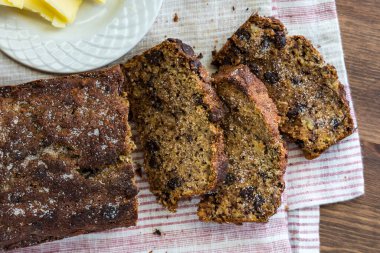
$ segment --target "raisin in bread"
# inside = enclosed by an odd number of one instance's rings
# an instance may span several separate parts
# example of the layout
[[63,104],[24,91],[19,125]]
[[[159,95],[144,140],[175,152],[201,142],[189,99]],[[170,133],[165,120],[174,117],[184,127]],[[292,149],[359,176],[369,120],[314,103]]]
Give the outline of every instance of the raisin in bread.
[[224,68],[215,76],[215,84],[218,94],[229,110],[221,123],[224,132],[226,155],[229,162],[224,181],[220,183],[215,191],[204,196],[199,205],[198,215],[202,221],[212,221],[222,223],[265,222],[275,213],[281,202],[281,196],[284,189],[283,177],[287,160],[287,153],[278,129],[279,119],[275,105],[269,97],[265,86],[257,77],[252,74],[247,66],[240,66]]
[[120,93],[125,78],[119,66],[95,72],[32,82],[17,86],[0,87],[0,250],[27,246],[75,235],[119,227],[126,227],[135,225],[137,218],[137,189],[134,183],[134,175],[130,156],[134,146],[128,121],[129,106],[124,94]]
[[321,153],[331,146],[352,133],[354,129],[353,122],[343,86],[338,79],[337,73],[334,67],[325,63],[321,55],[308,40],[301,36],[287,36],[287,31],[283,24],[277,19],[261,17],[256,14],[248,19],[233,35],[224,46],[214,57],[213,63],[218,66],[244,64],[248,65],[253,73],[257,75],[265,84],[271,97],[275,102],[281,117],[280,130],[287,135],[303,149],[306,158],[311,159],[318,157]]
[[206,71],[195,55],[191,47],[175,39],[169,39],[165,41],[124,64],[126,80],[126,87],[131,103],[131,108],[133,119],[136,123],[145,153],[145,167],[150,185],[150,190],[156,195],[159,202],[172,211],[176,210],[177,204],[180,199],[206,193],[215,187],[218,177],[222,174],[223,162],[223,138],[221,132],[215,124],[223,115],[222,105],[210,83],[210,79]]

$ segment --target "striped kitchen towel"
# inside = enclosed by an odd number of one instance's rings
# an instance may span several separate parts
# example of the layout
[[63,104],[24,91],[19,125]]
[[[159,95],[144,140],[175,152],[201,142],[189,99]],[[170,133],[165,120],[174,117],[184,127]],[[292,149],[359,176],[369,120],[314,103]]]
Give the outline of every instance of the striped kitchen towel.
[[[363,170],[359,138],[357,130],[353,135],[331,148],[318,159],[310,161],[304,159],[300,150],[293,144],[289,144],[289,163],[286,175],[286,189],[283,199],[283,205],[267,224],[246,224],[239,226],[228,224],[210,224],[199,222],[196,213],[198,198],[182,203],[175,214],[170,213],[157,204],[149,190],[145,177],[137,179],[140,190],[139,197],[139,218],[137,226],[130,228],[121,228],[93,234],[79,236],[18,250],[11,252],[169,252],[319,252],[319,205],[352,199],[364,193]],[[335,65],[343,82],[352,105],[344,62],[335,4],[335,0],[239,0],[235,1],[221,0],[165,0],[160,14],[151,30],[139,44],[127,55],[125,59],[143,51],[169,37],[178,38],[193,46],[196,52],[203,54],[202,62],[212,71],[210,64],[212,51],[221,47],[229,36],[247,19],[250,14],[257,11],[262,15],[275,16],[281,19],[288,28],[290,34],[301,34],[312,40],[325,57],[326,61]],[[0,84],[8,84],[28,81],[47,76],[17,64],[0,53]],[[136,152],[133,157],[136,163],[142,163],[142,153]],[[172,20],[175,14],[179,17],[178,23]],[[162,235],[153,232],[158,229]]]

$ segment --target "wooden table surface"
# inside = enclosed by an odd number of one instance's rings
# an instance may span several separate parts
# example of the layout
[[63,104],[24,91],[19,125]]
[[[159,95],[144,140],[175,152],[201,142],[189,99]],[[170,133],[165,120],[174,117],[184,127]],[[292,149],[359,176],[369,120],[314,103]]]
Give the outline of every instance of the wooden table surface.
[[321,252],[380,252],[380,0],[336,0],[338,13],[341,29],[345,58],[354,105],[358,120],[359,130],[363,152],[365,172],[365,196],[349,202],[334,204],[321,207],[321,225],[320,229],[321,241]]

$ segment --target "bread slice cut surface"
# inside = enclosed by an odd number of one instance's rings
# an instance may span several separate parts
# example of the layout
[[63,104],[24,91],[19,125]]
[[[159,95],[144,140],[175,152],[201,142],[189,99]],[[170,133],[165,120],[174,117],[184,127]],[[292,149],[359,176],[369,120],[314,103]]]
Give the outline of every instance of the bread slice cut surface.
[[213,63],[218,66],[245,64],[250,67],[251,71],[263,81],[267,88],[270,96],[275,103],[281,116],[280,129],[303,149],[306,158],[312,159],[317,157],[332,145],[351,134],[354,129],[353,121],[343,85],[339,82],[336,70],[332,65],[326,64],[321,55],[307,39],[301,36],[287,36],[286,28],[278,19],[261,17],[256,14],[248,19],[232,36],[218,53],[214,57]]
[[198,214],[200,220],[223,223],[266,222],[276,211],[281,203],[281,195],[284,189],[283,175],[286,167],[286,151],[278,129],[279,118],[274,104],[267,94],[267,90],[262,82],[252,74],[247,66],[241,65],[234,67],[223,68],[215,77],[215,84],[218,94],[228,109],[227,113],[221,123],[224,131],[226,156],[228,160],[228,165],[224,179],[213,192],[204,196],[199,205]]
[[137,125],[145,155],[144,167],[147,174],[151,192],[157,196],[158,201],[171,211],[175,211],[179,200],[208,192],[215,187],[223,166],[223,137],[220,130],[215,123],[219,121],[223,114],[222,105],[210,83],[210,79],[205,69],[196,57],[192,48],[176,39],[169,39],[165,41],[140,55],[133,58],[124,65],[126,80],[126,87],[131,103],[133,118]]

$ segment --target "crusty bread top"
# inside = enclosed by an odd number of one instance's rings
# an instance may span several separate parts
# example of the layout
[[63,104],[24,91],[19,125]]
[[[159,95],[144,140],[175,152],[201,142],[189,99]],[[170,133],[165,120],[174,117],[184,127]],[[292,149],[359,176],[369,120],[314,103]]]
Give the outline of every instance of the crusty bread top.
[[136,196],[137,190],[134,181],[130,155],[134,145],[130,138],[131,134],[128,122],[128,103],[120,93],[124,78],[119,66],[95,72],[32,82],[17,86],[0,87],[0,248],[11,248],[32,245],[40,242],[82,233],[135,224],[137,216]]
[[280,119],[277,108],[274,102],[270,97],[267,89],[263,82],[254,75],[247,66],[242,64],[235,66],[224,66],[213,76],[214,80],[213,83],[216,84],[223,82],[228,82],[232,83],[244,92],[247,97],[251,100],[260,111],[264,119],[263,119],[268,128],[272,138],[278,141],[282,147],[280,155],[281,158],[279,167],[282,172],[285,173],[287,162],[287,152],[286,147],[279,130]]
[[116,162],[119,156],[131,149],[131,144],[126,141],[127,133],[127,126],[128,106],[121,96],[120,91],[124,78],[119,66],[117,66],[106,70],[53,79],[40,80],[16,86],[0,87],[1,125],[2,134],[0,140],[2,151],[8,154],[5,161],[22,160],[27,156],[37,152],[42,146],[47,147],[52,144],[56,144],[69,147],[71,153],[78,155],[79,165],[85,167],[96,167]]
[[240,65],[236,66],[225,66],[220,69],[218,73],[213,76],[214,80],[213,82],[216,84],[223,82],[230,82],[237,86],[241,90],[252,100],[261,111],[271,131],[275,137],[281,139],[278,127],[280,120],[277,109],[271,98],[269,97],[268,92],[266,87],[250,70],[246,65]]

